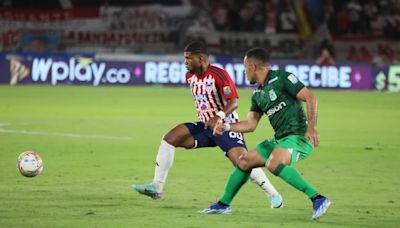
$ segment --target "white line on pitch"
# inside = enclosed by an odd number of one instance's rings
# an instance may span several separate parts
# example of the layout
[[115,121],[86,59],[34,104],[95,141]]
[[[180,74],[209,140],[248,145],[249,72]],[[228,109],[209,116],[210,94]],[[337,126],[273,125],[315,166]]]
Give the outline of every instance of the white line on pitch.
[[21,134],[34,135],[53,136],[69,137],[82,138],[100,139],[119,140],[127,140],[131,139],[130,137],[118,136],[97,135],[90,135],[71,133],[59,133],[53,132],[55,133],[47,132],[30,131],[22,130],[12,130],[1,128],[0,129],[0,133],[4,133]]

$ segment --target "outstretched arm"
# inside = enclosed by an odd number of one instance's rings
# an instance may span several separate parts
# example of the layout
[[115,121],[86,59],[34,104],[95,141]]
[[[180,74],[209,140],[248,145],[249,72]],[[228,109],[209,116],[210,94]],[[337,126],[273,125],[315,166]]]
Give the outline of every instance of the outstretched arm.
[[318,133],[316,129],[318,113],[317,109],[318,103],[317,98],[310,90],[305,87],[299,91],[296,96],[299,100],[306,102],[307,113],[308,125],[306,136],[307,138],[315,147],[319,145],[320,139],[319,133]]
[[253,132],[257,127],[260,119],[262,115],[261,113],[250,111],[247,116],[246,120],[231,124],[226,124],[218,123],[214,129],[214,134],[217,135],[221,135],[224,131],[243,132],[241,133],[249,132]]

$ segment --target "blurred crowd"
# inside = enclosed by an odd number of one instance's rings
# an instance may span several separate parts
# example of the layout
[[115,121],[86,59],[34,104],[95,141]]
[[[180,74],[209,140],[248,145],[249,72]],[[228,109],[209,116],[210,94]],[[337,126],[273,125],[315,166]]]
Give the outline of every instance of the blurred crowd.
[[219,1],[203,0],[193,0],[192,3],[201,7],[208,11],[212,19],[213,24],[216,30],[221,31],[243,31],[247,32],[286,33],[294,33],[296,28],[296,19],[294,13],[290,9],[287,1],[271,0],[261,1],[263,0],[223,0]]
[[391,38],[400,38],[400,1],[396,0],[368,0],[362,1],[358,0],[342,1],[335,1],[330,0],[325,1],[324,12],[327,23],[330,30],[333,35],[356,35],[379,36],[383,36]]
[[386,44],[379,44],[377,48],[376,52],[371,53],[368,47],[364,45],[351,45],[347,56],[347,60],[349,61],[353,61],[357,62],[358,61],[371,63],[377,66],[386,66],[392,64],[400,64],[400,50],[394,50],[390,45]]
[[[330,31],[333,36],[354,35],[381,36],[396,38],[400,37],[400,0],[330,0],[313,0],[305,2],[310,5],[305,12],[314,30],[322,22],[326,22]],[[293,1],[285,0],[222,0],[218,1],[204,0],[191,0],[192,4],[202,7],[208,11],[216,30],[221,31],[240,31],[255,32],[278,33],[291,33],[295,32],[297,27],[296,21],[296,16],[293,9],[294,5]],[[317,6],[317,12],[312,12]]]
[[[311,25],[312,29],[316,30],[318,26],[325,22],[332,37],[336,38],[340,37],[353,38],[349,43],[357,42],[359,38],[364,39],[379,38],[396,40],[400,40],[400,1],[396,0],[368,0],[364,1],[358,0],[324,0],[314,1],[310,0],[307,4],[315,4],[308,7],[307,16]],[[223,0],[219,1],[201,0],[194,0],[193,3],[199,5],[208,11],[213,23],[215,29],[219,31],[228,31],[263,32],[267,34],[294,33],[298,32],[297,18],[294,12],[294,6],[293,1],[267,0]],[[383,43],[374,48],[368,47],[365,45],[351,45],[348,50],[346,60],[368,62],[378,65],[399,64],[399,60],[400,50],[395,50],[387,44]],[[335,50],[331,40],[325,40],[321,42],[316,58],[318,63],[325,64],[335,64]],[[316,14],[311,11],[316,3],[321,10]]]
[[[217,1],[207,0],[172,0],[168,1],[146,0],[41,0],[41,5],[34,0],[0,0],[0,7],[18,9],[50,9],[59,8],[63,9],[74,8],[97,8],[106,6],[129,7],[139,7],[144,5],[159,4],[166,6],[193,6],[199,13],[192,13],[184,20],[189,28],[185,31],[185,26],[177,26],[180,30],[173,32],[166,37],[174,41],[183,36],[188,35],[188,30],[193,29],[195,35],[210,32],[226,35],[217,36],[217,45],[221,54],[234,55],[238,53],[242,54],[250,46],[262,45],[271,50],[275,57],[282,58],[314,58],[318,64],[333,64],[341,60],[369,62],[377,65],[400,64],[400,46],[397,41],[400,40],[400,0],[221,0]],[[38,39],[22,39],[22,45],[28,44],[21,50],[29,50],[44,51],[49,50],[49,43],[56,43],[57,41]],[[316,41],[303,37],[300,31],[306,26],[313,32],[315,37],[321,38]],[[124,19],[118,11],[115,15],[117,23],[132,21]],[[160,45],[166,52],[164,40]],[[166,22],[166,24],[171,24],[175,18]],[[303,54],[308,48],[311,54]],[[327,28],[321,31],[321,27]],[[2,35],[10,35],[6,33]]]

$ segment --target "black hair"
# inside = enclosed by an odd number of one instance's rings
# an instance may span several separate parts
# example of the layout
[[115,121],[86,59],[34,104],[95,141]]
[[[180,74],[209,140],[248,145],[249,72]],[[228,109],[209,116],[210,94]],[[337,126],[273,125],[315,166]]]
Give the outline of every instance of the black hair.
[[189,52],[193,53],[204,54],[208,55],[207,45],[204,42],[200,41],[194,41],[186,45],[185,49],[184,47],[184,52]]
[[269,53],[265,48],[257,47],[258,48],[253,48],[247,51],[246,54],[247,58],[253,58],[258,60],[262,62],[263,63],[269,63],[270,58],[270,54]]

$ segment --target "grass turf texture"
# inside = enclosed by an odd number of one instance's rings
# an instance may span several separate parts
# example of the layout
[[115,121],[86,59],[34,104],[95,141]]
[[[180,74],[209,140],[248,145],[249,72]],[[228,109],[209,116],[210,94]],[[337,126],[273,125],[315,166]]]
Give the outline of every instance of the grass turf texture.
[[[200,215],[195,212],[214,202],[223,191],[226,180],[233,167],[218,148],[191,150],[177,149],[174,165],[170,172],[162,201],[155,201],[131,191],[130,187],[132,183],[140,184],[152,181],[155,155],[162,135],[179,123],[196,120],[191,94],[187,88],[98,87],[0,86],[0,92],[0,200],[0,227],[219,227],[397,227],[400,220],[400,174],[398,169],[400,158],[400,95],[374,92],[315,91],[319,99],[319,120],[318,127],[321,137],[321,145],[310,157],[294,166],[321,192],[327,195],[333,203],[327,214],[318,221],[311,221],[312,210],[310,202],[305,196],[274,176],[267,174],[284,197],[285,207],[279,210],[269,209],[269,202],[263,192],[250,182],[244,186],[233,202],[233,215]],[[16,171],[15,162],[18,154],[26,150],[36,150],[44,159],[44,171],[39,177],[25,178]],[[264,117],[255,133],[246,135],[248,146],[252,149],[256,143],[272,135],[272,130]],[[239,113],[244,120],[248,109],[252,90],[240,90]]]

